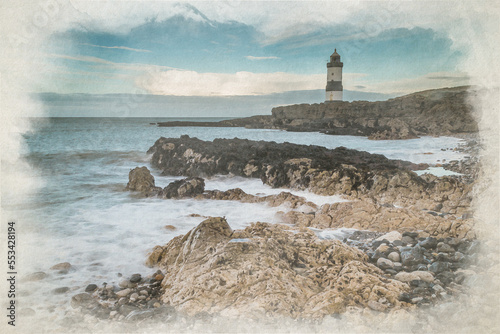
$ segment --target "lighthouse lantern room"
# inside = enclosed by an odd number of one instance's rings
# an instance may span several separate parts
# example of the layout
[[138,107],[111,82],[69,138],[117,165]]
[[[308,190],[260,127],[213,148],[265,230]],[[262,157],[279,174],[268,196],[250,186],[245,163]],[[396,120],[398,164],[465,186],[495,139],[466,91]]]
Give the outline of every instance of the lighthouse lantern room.
[[343,101],[342,71],[343,64],[340,60],[340,56],[335,49],[334,53],[330,57],[330,62],[327,63],[327,74],[326,97],[326,102]]

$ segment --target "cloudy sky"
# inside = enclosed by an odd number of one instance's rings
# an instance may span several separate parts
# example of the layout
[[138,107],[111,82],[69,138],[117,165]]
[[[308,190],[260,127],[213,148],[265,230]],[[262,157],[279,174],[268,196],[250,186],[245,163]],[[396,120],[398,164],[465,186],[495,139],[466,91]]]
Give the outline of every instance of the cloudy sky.
[[63,93],[144,93],[177,96],[211,96],[262,95],[292,91],[325,89],[326,63],[335,47],[344,61],[344,90],[398,95],[425,89],[469,84],[471,75],[466,66],[474,36],[481,34],[481,19],[489,15],[487,7],[475,6],[469,2],[352,2],[280,1],[266,2],[246,1],[196,2],[74,1],[58,3],[58,11],[53,10],[56,22],[43,44],[43,56],[40,60],[40,78],[33,87],[33,91]]

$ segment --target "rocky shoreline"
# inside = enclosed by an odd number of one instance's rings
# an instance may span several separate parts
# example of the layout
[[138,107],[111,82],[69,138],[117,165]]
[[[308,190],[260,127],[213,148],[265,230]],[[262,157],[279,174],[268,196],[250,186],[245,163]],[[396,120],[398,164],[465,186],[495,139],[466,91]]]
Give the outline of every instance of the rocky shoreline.
[[[177,236],[165,245],[155,245],[145,263],[158,271],[150,275],[135,273],[115,286],[106,284],[91,284],[82,292],[73,296],[71,304],[77,313],[68,318],[72,323],[86,316],[123,323],[141,323],[152,321],[212,324],[214,317],[255,319],[286,318],[302,322],[364,309],[377,313],[388,314],[402,310],[420,310],[450,301],[469,291],[468,282],[481,270],[477,267],[480,245],[476,238],[470,204],[475,174],[467,174],[468,178],[452,177],[419,176],[411,170],[427,168],[406,162],[390,160],[382,156],[341,148],[330,150],[321,147],[263,142],[236,139],[207,142],[185,136],[178,138],[160,138],[148,151],[152,156],[151,164],[165,175],[185,176],[163,187],[156,186],[154,178],[146,167],[139,167],[130,171],[127,189],[141,196],[169,199],[224,200],[266,204],[273,207],[287,206],[286,212],[279,211],[282,224],[256,222],[243,229],[233,230],[224,217],[208,217],[186,234]],[[349,201],[319,206],[301,197],[285,192],[276,195],[260,196],[248,194],[241,189],[219,190],[205,190],[205,178],[225,174],[257,178],[269,186],[304,190],[323,195],[341,195]],[[332,238],[322,233],[342,228],[342,237]]]
[[272,115],[266,115],[214,122],[161,122],[156,124],[161,127],[191,126],[214,127],[236,127],[278,129],[303,132],[320,132],[333,135],[342,135],[365,136],[374,140],[386,140],[418,138],[420,136],[455,136],[479,132],[468,97],[477,93],[472,87],[464,86],[423,91],[385,101],[373,102],[364,101],[306,104],[276,107],[272,109]]

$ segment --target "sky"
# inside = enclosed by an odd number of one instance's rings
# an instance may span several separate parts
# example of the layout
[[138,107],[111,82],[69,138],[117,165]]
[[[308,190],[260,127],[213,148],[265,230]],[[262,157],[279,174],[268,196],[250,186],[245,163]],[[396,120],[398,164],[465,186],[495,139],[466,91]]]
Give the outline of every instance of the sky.
[[324,89],[326,84],[326,62],[336,48],[344,63],[344,90],[399,95],[425,89],[469,84],[469,74],[459,67],[467,58],[469,45],[461,32],[462,21],[469,19],[464,8],[451,8],[446,2],[426,2],[420,5],[410,2],[298,2],[294,1],[254,2],[165,2],[71,1],[75,20],[54,31],[44,44],[43,74],[33,90],[41,92],[70,93],[142,93],[175,96],[225,96],[262,95],[292,91]]
[[498,2],[450,1],[210,1],[179,2],[169,1],[26,0],[25,2],[5,1],[0,4],[0,15],[7,32],[0,37],[7,47],[2,50],[7,70],[2,73],[9,88],[38,93],[73,94],[151,94],[174,98],[197,98],[254,97],[266,102],[277,96],[280,104],[286,104],[286,97],[295,96],[289,103],[299,103],[302,95],[306,103],[321,102],[326,84],[326,64],[336,48],[343,62],[343,83],[346,99],[380,100],[428,89],[475,84],[484,79],[484,65],[480,76],[475,69],[486,61],[480,58],[496,48],[490,34],[498,32]]

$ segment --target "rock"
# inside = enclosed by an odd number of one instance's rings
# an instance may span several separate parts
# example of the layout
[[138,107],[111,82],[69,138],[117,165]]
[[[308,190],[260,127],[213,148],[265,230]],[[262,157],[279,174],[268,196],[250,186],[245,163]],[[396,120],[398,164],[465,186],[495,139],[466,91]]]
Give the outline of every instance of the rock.
[[49,275],[44,272],[35,272],[26,276],[25,279],[27,281],[37,281],[45,279]]
[[393,262],[398,262],[402,259],[401,258],[398,252],[392,252],[388,254],[388,259],[392,261]]
[[91,292],[95,291],[98,287],[96,284],[90,284],[85,288],[85,292]]
[[431,283],[434,281],[434,277],[432,273],[428,271],[415,271],[411,272],[399,272],[394,278],[400,281],[405,282],[410,282],[416,280],[421,280],[426,282]]
[[129,297],[130,301],[135,301],[139,298],[139,294],[137,293],[132,293]]
[[424,260],[422,248],[420,246],[416,245],[416,246],[407,251],[401,251],[401,261],[403,265],[407,266],[411,266],[416,265],[420,263]]
[[127,288],[128,289],[119,290],[121,291],[116,292],[116,296],[120,297],[118,298],[124,297],[130,294],[131,293],[131,289]]
[[[231,174],[236,176],[260,178],[264,183],[274,188],[283,187],[310,191],[320,195],[335,195],[342,194],[359,199],[384,197],[386,201],[396,203],[402,207],[412,206],[418,209],[423,209],[433,202],[438,193],[442,198],[444,208],[452,208],[461,212],[469,208],[472,197],[467,195],[472,187],[451,177],[433,178],[429,176],[420,177],[404,167],[405,163],[388,159],[382,156],[348,149],[341,147],[330,150],[323,147],[236,139],[216,139],[211,142],[185,136],[179,138],[160,138],[148,151],[152,156],[151,164],[165,175],[185,176],[191,178],[187,181],[177,181],[162,190],[164,197],[173,198],[191,196],[191,188],[197,189],[192,196],[203,193],[200,178],[195,185],[191,184],[194,178]],[[387,211],[393,211],[399,208],[386,206]],[[473,222],[465,221],[459,224],[470,226]],[[179,193],[182,184],[188,188]],[[443,219],[443,217],[433,217],[433,219]]]
[[384,254],[389,251],[390,248],[389,247],[387,244],[381,244],[381,245],[377,247],[376,252],[382,254]]
[[143,166],[144,167],[137,167],[129,172],[129,181],[126,187],[127,190],[139,192],[145,196],[156,196],[160,192],[161,188],[155,187],[155,180],[147,167]]
[[373,310],[379,312],[384,312],[387,308],[387,306],[376,301],[374,301],[370,300],[367,304],[368,307]]
[[53,290],[53,293],[56,294],[62,294],[67,292],[71,289],[68,287],[59,287],[61,288],[57,288]]
[[439,242],[437,245],[437,251],[440,252],[450,253],[455,252],[455,249],[449,245],[443,242]]
[[[401,304],[397,297],[408,289],[404,283],[384,277],[382,271],[368,262],[368,257],[362,252],[337,240],[321,240],[309,229],[290,230],[294,227],[277,224],[255,223],[242,230],[232,230],[224,218],[209,218],[183,236],[176,237],[164,246],[156,264],[166,273],[162,282],[161,299],[164,303],[176,307],[180,311],[192,315],[204,312],[208,314],[230,314],[240,312],[251,318],[259,317],[267,313],[274,316],[309,317],[317,318],[326,315],[345,311],[350,306],[368,306],[368,302],[386,298],[391,308]],[[246,242],[233,242],[242,238]]]
[[[335,135],[345,135],[366,136],[374,140],[402,139],[415,138],[422,135],[440,136],[458,133],[476,133],[478,129],[477,121],[474,117],[471,106],[467,101],[470,87],[455,87],[423,91],[410,94],[385,101],[370,102],[364,101],[329,103],[299,104],[275,107],[271,110],[272,115],[263,115],[217,122],[159,122],[158,126],[194,126],[227,127],[270,128],[304,132],[317,131]],[[169,143],[164,146],[166,150],[176,150],[175,144]],[[253,163],[245,166],[249,174],[253,172]],[[198,158],[193,154],[194,159]]]
[[432,249],[436,248],[438,243],[436,238],[432,237],[428,237],[418,243],[421,247],[422,247],[426,249]]
[[81,307],[89,309],[94,307],[98,305],[97,301],[95,301],[89,293],[79,293],[81,294],[74,295],[71,299],[71,305],[74,309],[75,308]]
[[379,258],[377,261],[377,266],[382,269],[391,269],[394,267],[394,263],[390,260],[383,258]]
[[175,226],[171,225],[165,225],[164,228],[170,231],[175,231],[177,228]]
[[389,243],[392,243],[397,240],[401,240],[402,238],[402,234],[397,231],[394,231],[387,233],[376,239],[377,240],[388,240]]
[[65,272],[69,271],[72,266],[71,265],[69,262],[64,262],[55,265],[50,268],[52,270],[67,271]]
[[416,239],[418,237],[418,233],[416,232],[405,232],[401,235],[404,237],[408,237],[414,239]]
[[450,270],[450,263],[446,262],[437,261],[433,263],[432,263],[428,270],[436,274],[442,273],[442,272]]
[[140,282],[142,278],[141,275],[142,274],[134,274],[130,277],[129,281],[132,283],[136,283]]
[[408,236],[403,236],[402,239],[402,243],[407,245],[411,245],[416,243],[415,239],[412,238]]
[[173,198],[182,198],[193,197],[201,194],[204,192],[205,184],[204,179],[197,177],[192,177],[184,179],[175,181],[171,183],[163,189],[163,197],[168,199]]

